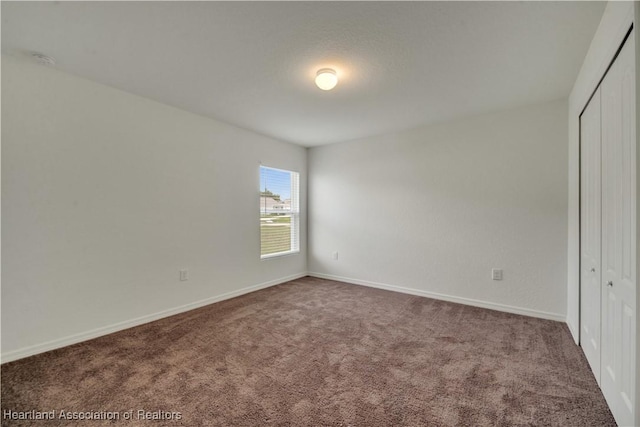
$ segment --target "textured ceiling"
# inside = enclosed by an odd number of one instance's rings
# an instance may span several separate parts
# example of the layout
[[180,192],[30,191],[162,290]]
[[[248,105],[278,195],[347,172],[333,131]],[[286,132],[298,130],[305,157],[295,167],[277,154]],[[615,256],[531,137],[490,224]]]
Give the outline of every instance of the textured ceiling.
[[[2,2],[2,50],[7,53],[38,51],[54,57],[61,70],[286,141],[311,146],[391,132],[468,115],[560,98],[568,95],[605,6],[599,2],[133,2]],[[335,67],[341,80],[331,92],[320,91],[312,82],[317,68]]]

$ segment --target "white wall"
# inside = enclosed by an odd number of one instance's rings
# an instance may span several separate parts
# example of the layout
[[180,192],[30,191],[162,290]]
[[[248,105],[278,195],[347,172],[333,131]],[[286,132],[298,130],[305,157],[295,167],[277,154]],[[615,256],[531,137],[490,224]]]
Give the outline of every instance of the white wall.
[[588,51],[569,98],[569,130],[568,217],[568,249],[567,304],[567,323],[577,344],[579,338],[579,279],[580,275],[579,264],[579,117],[587,102],[612,60],[633,20],[633,2],[609,2]]
[[[247,287],[278,282],[306,272],[306,198],[306,150],[51,69],[3,55],[2,59],[2,362],[88,338],[241,292]],[[300,254],[261,261],[259,252],[258,169],[260,161],[267,165],[301,172],[302,237]],[[190,280],[178,282],[180,268],[189,268]]]
[[[636,361],[635,396],[635,402],[636,424],[640,424],[640,339],[636,339],[636,348],[635,357]],[[636,50],[635,54],[636,64],[636,115],[640,115],[640,31],[636,25],[634,30],[635,36],[635,44]],[[638,276],[637,269],[640,264],[640,235],[640,197],[636,197],[636,254],[637,258],[636,263],[636,279]],[[636,116],[636,168],[640,165],[640,119]],[[636,282],[636,334],[640,329],[640,317],[637,310],[640,305],[640,283]],[[640,2],[634,2],[634,24],[640,22]],[[640,190],[640,173],[636,170],[636,188]]]
[[[564,321],[566,304],[567,165],[567,106],[564,100],[470,118],[395,134],[309,149],[309,271],[316,275],[410,292]],[[504,268],[504,281],[491,281],[491,267]],[[332,251],[339,251],[339,260],[332,260]]]

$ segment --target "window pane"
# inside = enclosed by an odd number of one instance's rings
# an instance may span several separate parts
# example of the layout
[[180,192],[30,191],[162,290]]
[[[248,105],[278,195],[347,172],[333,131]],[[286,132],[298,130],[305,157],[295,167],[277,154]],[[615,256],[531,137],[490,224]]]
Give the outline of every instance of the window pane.
[[261,257],[299,251],[298,231],[299,227],[299,177],[298,173],[260,166],[260,220],[261,242]]

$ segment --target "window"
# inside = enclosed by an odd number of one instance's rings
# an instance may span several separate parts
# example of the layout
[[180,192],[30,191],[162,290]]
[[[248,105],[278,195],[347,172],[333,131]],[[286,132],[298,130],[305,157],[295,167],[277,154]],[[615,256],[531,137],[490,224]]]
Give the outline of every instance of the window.
[[299,230],[300,226],[299,211],[299,173],[295,172],[260,166],[260,228],[261,258],[265,258],[299,252]]

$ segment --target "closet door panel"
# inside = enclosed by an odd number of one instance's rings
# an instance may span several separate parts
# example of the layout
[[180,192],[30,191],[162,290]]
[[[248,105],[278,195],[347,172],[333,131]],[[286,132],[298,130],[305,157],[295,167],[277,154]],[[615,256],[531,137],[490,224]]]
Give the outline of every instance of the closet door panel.
[[635,52],[634,34],[630,35],[601,84],[602,146],[602,323],[601,384],[603,392],[619,425],[634,425],[635,374],[636,306],[636,174],[635,95]]
[[581,198],[580,236],[581,258],[581,287],[580,326],[581,330],[580,343],[598,383],[600,383],[600,357],[601,347],[600,342],[601,288],[600,284],[601,280],[601,138],[600,89],[598,89],[585,109],[580,119],[580,126]]

